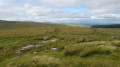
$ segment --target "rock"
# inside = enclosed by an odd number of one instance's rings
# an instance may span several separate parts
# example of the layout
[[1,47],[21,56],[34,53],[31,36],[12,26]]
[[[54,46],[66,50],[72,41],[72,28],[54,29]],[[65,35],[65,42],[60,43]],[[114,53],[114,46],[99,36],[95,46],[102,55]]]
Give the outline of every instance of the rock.
[[64,48],[65,49],[69,46],[67,45],[65,45]]
[[42,41],[42,43],[48,43],[48,41]]
[[14,42],[14,43],[9,44],[11,45],[15,45],[20,43],[18,42]]
[[19,58],[21,56],[17,56],[11,59],[12,60]]
[[115,39],[113,38],[120,38],[117,36],[112,36],[111,38]]
[[21,48],[14,53],[21,53],[23,51],[33,48],[38,48],[40,46],[44,46],[40,44],[38,45],[29,45]]
[[18,50],[14,53],[17,54],[22,52]]
[[48,37],[43,37],[43,40],[48,40],[50,38]]
[[58,51],[58,48],[51,48],[51,51]]
[[11,59],[12,60],[22,57],[32,55],[30,54],[24,54],[26,55],[17,56]]
[[54,39],[49,41],[54,42],[58,40],[59,39]]
[[52,39],[54,40],[46,41],[42,41],[42,43],[54,42],[58,40],[59,39]]
[[49,50],[46,48],[45,47],[45,51],[58,51],[58,48],[52,48]]
[[28,49],[35,48],[39,47],[39,45],[29,45],[24,47],[23,47],[18,50],[23,51]]
[[32,54],[37,54],[39,52],[35,52]]
[[90,36],[85,37],[88,38],[90,38]]
[[86,36],[86,39],[91,38],[88,36]]
[[45,45],[40,44],[39,47],[44,47]]

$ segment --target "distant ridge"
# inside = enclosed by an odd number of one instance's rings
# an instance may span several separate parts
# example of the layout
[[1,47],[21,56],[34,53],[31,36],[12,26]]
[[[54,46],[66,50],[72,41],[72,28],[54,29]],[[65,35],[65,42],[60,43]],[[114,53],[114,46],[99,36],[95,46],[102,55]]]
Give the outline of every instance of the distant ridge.
[[120,24],[113,24],[109,25],[94,25],[90,27],[94,28],[120,28]]
[[0,29],[3,29],[8,28],[6,29],[10,28],[8,29],[15,28],[21,28],[34,27],[48,27],[51,26],[49,27],[54,26],[65,26],[61,24],[48,23],[44,22],[40,22],[26,21],[10,21],[0,20]]
[[87,25],[77,24],[66,24],[66,25],[74,27],[78,27],[89,28],[91,27],[91,25]]

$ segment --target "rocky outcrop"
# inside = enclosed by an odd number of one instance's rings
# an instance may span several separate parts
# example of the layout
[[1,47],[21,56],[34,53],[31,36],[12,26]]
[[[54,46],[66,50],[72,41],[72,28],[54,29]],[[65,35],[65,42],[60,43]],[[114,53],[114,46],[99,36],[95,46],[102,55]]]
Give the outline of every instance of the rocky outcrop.
[[32,55],[30,54],[24,54],[26,55],[17,56],[9,60],[13,60],[21,57]]
[[29,45],[21,48],[14,53],[21,53],[23,51],[33,48],[37,48],[41,46],[44,46],[40,44],[36,45]]

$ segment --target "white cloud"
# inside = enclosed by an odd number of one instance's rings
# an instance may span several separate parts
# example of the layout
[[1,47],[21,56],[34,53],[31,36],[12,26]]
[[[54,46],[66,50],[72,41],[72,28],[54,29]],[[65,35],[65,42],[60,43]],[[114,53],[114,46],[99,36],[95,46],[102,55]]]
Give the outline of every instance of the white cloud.
[[45,6],[49,6],[50,4],[50,6],[61,7],[66,7],[79,5],[81,3],[78,3],[82,0],[48,0],[50,1],[46,0],[38,0],[41,4]]
[[48,0],[50,1],[46,0],[38,0],[40,4],[41,3],[43,5],[48,6],[61,7],[69,7],[80,6],[84,6],[89,8],[93,10],[97,10],[95,9],[99,10],[97,11],[101,10],[99,11],[104,10],[104,12],[108,10],[108,11],[112,12],[116,12],[120,11],[119,7],[120,9],[120,0],[98,0],[100,1],[96,0]]
[[99,14],[101,15],[92,16],[96,18],[97,18],[110,19],[120,19],[120,14]]
[[[71,21],[92,20],[96,20],[96,19],[100,20],[107,19],[105,20],[114,19],[120,20],[120,0],[98,0],[100,1],[96,0],[20,0],[18,3],[18,0],[0,0],[0,19],[15,20],[25,20],[42,21],[57,21],[55,22],[68,21],[68,22]],[[87,8],[88,11],[84,12],[79,11],[75,12],[74,8],[77,8],[75,7],[79,7],[78,9],[83,9],[80,7],[86,8]],[[67,8],[73,8],[70,10],[66,11],[63,9],[69,9]]]

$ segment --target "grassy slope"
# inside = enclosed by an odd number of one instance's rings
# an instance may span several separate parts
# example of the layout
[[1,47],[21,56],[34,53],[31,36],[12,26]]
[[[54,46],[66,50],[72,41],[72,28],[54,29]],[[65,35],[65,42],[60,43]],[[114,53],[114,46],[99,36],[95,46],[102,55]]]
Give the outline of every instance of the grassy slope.
[[26,28],[30,27],[28,28],[33,27],[42,27],[55,26],[63,26],[65,25],[55,24],[50,23],[46,23],[32,22],[24,22],[20,21],[22,22],[18,21],[6,21],[0,20],[0,29],[5,29],[18,28]]
[[[120,44],[120,29],[99,29],[75,27],[65,27],[57,26],[59,27],[50,26],[36,27],[32,26],[30,27],[25,27],[23,28],[19,27],[15,27],[11,29],[5,29],[0,30],[0,47],[3,47],[3,49],[0,49],[0,66],[3,67],[15,67],[19,66],[24,67],[28,67],[32,66],[31,63],[32,65],[37,67],[37,65],[41,67],[48,67],[46,66],[53,67],[120,67]],[[49,49],[53,47],[57,47],[61,50],[54,52],[46,52],[44,51],[45,47],[40,47],[37,49],[27,50],[27,51],[20,54],[14,54],[15,51],[22,47],[27,45],[40,43],[44,40],[42,38],[45,36],[50,36],[52,40],[53,39],[59,39],[58,41],[51,43],[43,44]],[[29,54],[34,54],[32,53],[36,51],[39,53],[34,55],[19,58],[14,60],[9,60],[12,58],[20,55]],[[15,42],[19,42],[19,44],[15,45],[10,45],[10,43],[14,43]],[[118,36],[118,38],[110,38],[113,36]],[[65,50],[64,46],[69,45]],[[41,60],[42,62],[44,60],[45,62],[41,64]],[[12,25],[8,25],[9,27],[10,28],[11,26]],[[89,36],[89,37],[87,40],[86,37]],[[95,48],[99,48],[99,50],[97,49]],[[81,48],[82,47],[84,48]]]

